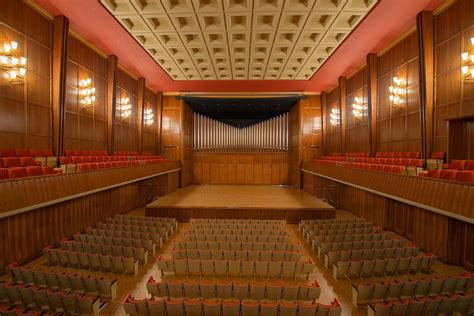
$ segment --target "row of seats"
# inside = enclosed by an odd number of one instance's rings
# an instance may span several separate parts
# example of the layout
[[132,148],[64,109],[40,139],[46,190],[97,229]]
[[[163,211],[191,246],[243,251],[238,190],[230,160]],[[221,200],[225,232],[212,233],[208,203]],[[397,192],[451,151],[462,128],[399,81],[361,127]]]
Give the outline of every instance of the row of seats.
[[474,170],[474,160],[462,160],[454,159],[448,164],[443,165],[443,168],[446,169],[465,170]]
[[[166,162],[166,160],[158,159],[150,159],[152,160],[140,161],[137,160],[127,161],[101,162],[97,163],[78,163],[75,168],[75,171],[83,172],[84,171],[97,170],[101,169],[120,168],[133,166],[146,165],[152,165],[161,163]],[[67,173],[71,173],[69,169],[69,164],[67,168]]]
[[33,269],[19,266],[15,262],[5,267],[8,275],[12,281],[18,284],[30,285],[39,288],[48,288],[54,290],[58,290],[80,294],[84,294],[98,296],[103,300],[107,300],[111,301],[115,299],[117,286],[117,279],[113,279],[101,277],[99,278],[88,275],[86,276],[75,273],[56,273],[53,271],[46,271],[39,269]]
[[71,156],[73,157],[65,156],[60,156],[60,164],[70,164],[89,163],[112,162],[139,162],[142,164],[146,164],[147,161],[154,160],[166,160],[160,156],[136,156],[132,157],[120,156]]
[[[96,151],[92,150],[65,150],[64,153],[65,156],[106,156],[108,155],[107,151],[103,150]],[[119,151],[114,153],[115,156],[138,156],[139,154],[138,152],[134,151]],[[143,152],[141,156],[151,156],[153,155],[149,152]]]
[[107,303],[101,303],[99,297],[68,292],[39,288],[31,286],[15,285],[4,282],[0,282],[0,301],[11,306],[4,308],[5,312],[1,311],[3,316],[16,306],[21,306],[26,308],[45,312],[65,314],[78,314],[98,316],[100,309]]
[[[85,237],[88,243],[88,239],[94,236],[94,241],[97,237],[112,238],[128,238],[135,239],[150,240],[161,248],[163,243],[163,239],[164,239],[160,233],[154,233],[135,231],[115,230],[99,229],[95,228],[91,228],[86,231]],[[82,241],[83,235],[81,234],[74,235],[75,241],[77,237]]]
[[[124,225],[114,224],[98,223],[96,229],[97,231],[102,230],[102,231],[113,230],[126,232],[127,231],[132,233],[135,232],[148,233],[159,234],[166,241],[171,231],[164,227],[151,226],[141,225]],[[94,228],[87,228],[86,231],[88,234],[93,232]]]
[[301,248],[301,244],[285,243],[259,242],[239,242],[241,241],[233,242],[209,242],[205,241],[201,242],[189,241],[183,241],[174,243],[174,248],[178,250],[208,250],[206,249],[213,250],[252,251],[297,251]]
[[[325,164],[336,165],[341,167],[358,169],[362,169],[389,173],[400,174],[408,174],[407,166],[395,165],[369,164],[371,163],[346,162],[340,162],[328,160],[314,160],[315,163],[320,164]],[[416,170],[414,166],[413,169],[414,173],[410,172],[412,175],[416,175]]]
[[271,225],[286,226],[286,220],[282,220],[260,219],[225,219],[205,218],[201,218],[197,219],[195,218],[191,218],[190,221],[191,224],[206,224],[227,225],[231,225],[235,224],[244,225]]
[[108,219],[107,218],[106,223],[110,224],[119,225],[142,226],[150,226],[163,228],[170,232],[171,235],[173,232],[177,227],[177,222],[171,222],[167,221],[167,219],[162,220],[158,220],[161,218],[155,217],[148,217],[143,220],[138,220],[134,219],[128,220],[118,218]]
[[322,258],[331,251],[339,251],[362,250],[367,250],[371,249],[376,250],[391,248],[404,247],[408,243],[404,240],[400,239],[386,239],[388,240],[369,241],[339,242],[335,242],[321,243],[317,248],[317,254],[318,258]]
[[421,297],[405,300],[386,301],[368,304],[368,315],[374,316],[405,315],[409,316],[412,315],[472,315],[474,312],[474,295],[472,294],[465,295],[461,294],[455,294],[451,295]]
[[267,300],[276,301],[282,300],[289,301],[295,301],[299,300],[308,301],[313,301],[319,298],[321,291],[319,285],[315,282],[309,285],[300,285],[287,282],[281,283],[243,282],[219,281],[215,282],[208,280],[197,281],[187,280],[183,281],[179,280],[167,280],[159,282],[150,277],[146,285],[148,291],[153,297],[186,298],[200,298],[210,299],[214,298],[223,299],[235,299],[240,300],[251,299],[257,301]]
[[382,233],[382,227],[378,226],[373,226],[368,228],[351,228],[329,229],[318,229],[306,230],[304,236],[308,241],[314,238],[319,237],[324,237],[336,235],[340,236],[343,235],[350,235],[373,234],[378,234]]
[[337,280],[346,277],[350,279],[368,276],[381,275],[390,275],[414,273],[421,271],[426,272],[431,272],[431,267],[434,257],[432,254],[425,254],[416,256],[397,258],[379,259],[365,260],[339,261],[333,265],[333,277]]
[[[340,153],[333,153],[329,156],[322,156],[322,159],[332,160],[347,161],[353,158],[369,158],[370,154],[366,152],[346,152],[342,157]],[[420,152],[376,152],[375,158],[409,158],[420,159]],[[444,157],[444,152],[443,155]]]
[[1,149],[0,147],[0,157],[49,157],[54,156],[52,150],[42,149],[29,149],[25,148],[7,149]]
[[29,166],[25,167],[18,167],[0,168],[0,180],[12,179],[16,179],[20,178],[40,176],[47,175],[52,175],[59,174],[63,173],[62,169],[45,166]]
[[122,256],[127,257],[132,257],[139,261],[140,263],[145,264],[148,262],[148,258],[149,252],[142,247],[137,248],[132,246],[110,245],[106,244],[90,243],[86,243],[67,240],[62,240],[64,241],[60,241],[60,250],[66,250],[71,252],[88,253],[113,256],[120,257]]
[[422,278],[415,280],[410,279],[406,280],[400,280],[386,281],[374,283],[367,283],[356,285],[352,284],[352,301],[355,306],[362,304],[379,302],[385,300],[390,301],[400,299],[406,299],[423,296],[439,295],[467,293],[474,285],[474,276],[469,273],[465,273],[460,275],[452,277],[451,276],[443,277]]
[[316,236],[308,242],[311,244],[313,251],[316,251],[319,245],[323,243],[332,242],[346,242],[369,241],[382,241],[390,239],[393,239],[393,233],[389,232],[384,232],[380,233],[357,234],[349,235],[336,235],[320,236]]
[[116,214],[113,218],[117,220],[121,220],[125,223],[128,221],[134,221],[143,223],[144,222],[157,222],[164,223],[164,224],[168,223],[175,228],[179,227],[178,226],[178,221],[174,218],[166,217],[144,216],[138,216],[128,215]]
[[219,230],[223,229],[230,230],[228,229],[238,230],[242,229],[259,230],[284,230],[286,226],[271,224],[237,224],[239,223],[231,224],[221,224],[201,223],[195,223],[190,225],[194,229],[201,229],[199,230],[208,229],[214,229]]
[[430,168],[424,176],[435,179],[441,179],[453,181],[463,182],[470,183],[474,183],[474,170],[463,170],[451,169],[431,170]]
[[204,249],[196,250],[186,249],[178,250],[173,248],[171,251],[172,258],[177,259],[190,259],[192,260],[196,259],[211,260],[247,260],[252,261],[256,260],[267,261],[296,261],[300,260],[302,256],[301,252],[297,251],[289,252],[291,251],[276,251],[272,250],[268,251],[258,250],[216,250]]
[[[111,237],[107,237],[95,235],[81,234],[74,234],[74,242],[77,242],[93,244],[100,244],[118,246],[130,247],[139,248],[143,248],[147,251],[153,256],[156,252],[156,243],[151,239],[135,238]],[[72,246],[69,250],[80,247],[79,245],[77,246]],[[69,242],[65,246],[71,246]]]
[[326,219],[324,220],[301,220],[298,225],[300,232],[304,233],[306,229],[313,229],[313,227],[316,229],[328,229],[351,228],[362,228],[374,226],[372,223],[362,220],[353,220],[331,219]]
[[185,232],[185,235],[203,235],[201,234],[208,235],[237,235],[270,236],[288,236],[288,233],[283,229],[265,230],[267,229],[209,229],[205,229],[191,228]]
[[292,316],[337,316],[341,315],[342,309],[338,301],[334,300],[331,305],[326,305],[318,303],[308,303],[300,302],[296,303],[286,302],[258,302],[251,300],[223,300],[213,299],[203,300],[199,298],[193,299],[175,299],[159,298],[151,300],[147,299],[136,300],[129,294],[125,299],[123,304],[126,315],[160,315],[177,316],[200,315],[209,316],[213,315],[232,316],[275,316],[279,315]]
[[5,158],[0,158],[0,168],[22,167],[33,166],[42,166],[42,163],[39,161],[35,161],[33,157],[3,157]]
[[291,279],[298,277],[308,278],[314,267],[314,263],[310,260],[306,261],[257,261],[235,260],[209,260],[197,259],[193,260],[189,259],[165,259],[160,256],[157,260],[158,269],[165,273],[177,276],[183,276],[187,277],[188,275],[203,276],[238,277],[278,279],[280,278]]
[[43,251],[51,265],[60,265],[66,267],[71,267],[92,270],[98,270],[106,272],[123,273],[134,275],[136,275],[138,271],[138,267],[139,261],[132,257],[104,255],[93,253],[83,253],[75,251],[70,251],[46,247]]
[[183,241],[193,241],[224,242],[232,242],[236,241],[245,242],[260,242],[287,243],[291,242],[291,238],[287,235],[283,236],[265,235],[245,235],[241,234],[237,235],[233,234],[231,235],[227,235],[223,234],[219,235],[194,234],[190,235],[185,233],[183,237]]
[[330,267],[334,264],[339,261],[347,261],[383,259],[400,258],[406,257],[417,256],[420,252],[419,247],[408,246],[410,247],[398,247],[374,249],[352,250],[329,251],[324,257],[324,260],[326,268]]

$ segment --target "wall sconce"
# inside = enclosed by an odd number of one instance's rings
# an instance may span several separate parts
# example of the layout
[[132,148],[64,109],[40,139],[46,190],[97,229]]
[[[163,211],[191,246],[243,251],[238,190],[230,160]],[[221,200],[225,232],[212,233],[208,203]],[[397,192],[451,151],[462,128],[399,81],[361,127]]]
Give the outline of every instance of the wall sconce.
[[124,118],[128,118],[131,114],[131,105],[129,99],[130,98],[122,98],[121,100],[119,109],[121,113],[121,117]]
[[330,117],[330,121],[331,125],[335,126],[339,124],[339,113],[340,115],[339,109],[334,108],[332,109],[331,110]]
[[154,120],[154,116],[153,112],[151,108],[144,110],[144,121],[145,125],[150,126],[153,124]]
[[463,75],[464,80],[473,81],[474,81],[474,37],[470,38],[471,46],[470,50],[461,54],[462,64],[461,71]]
[[358,97],[354,97],[354,102],[352,105],[352,112],[354,117],[360,119],[358,118],[362,118],[363,114],[364,106],[364,102],[363,98]]
[[405,86],[406,84],[405,80],[397,77],[393,77],[393,83],[394,85],[389,87],[390,94],[389,99],[393,106],[399,106],[404,103],[404,100],[406,92]]
[[91,107],[95,101],[95,89],[96,88],[92,87],[92,82],[90,78],[86,78],[88,79],[82,80],[78,83],[80,88],[79,93],[81,95],[81,99],[80,101],[83,105],[87,107]]
[[24,78],[26,74],[26,68],[27,58],[19,55],[18,50],[18,43],[14,41],[9,42],[11,43],[5,43],[3,46],[3,50],[0,54],[0,69],[6,72],[6,77],[13,83],[17,82],[21,82]]

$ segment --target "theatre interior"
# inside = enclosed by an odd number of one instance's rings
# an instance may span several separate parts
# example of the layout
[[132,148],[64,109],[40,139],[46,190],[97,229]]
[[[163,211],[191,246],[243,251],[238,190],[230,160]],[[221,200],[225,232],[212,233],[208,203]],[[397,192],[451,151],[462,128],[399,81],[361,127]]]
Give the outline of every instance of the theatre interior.
[[221,316],[450,316],[474,316],[474,0],[0,0],[0,315]]

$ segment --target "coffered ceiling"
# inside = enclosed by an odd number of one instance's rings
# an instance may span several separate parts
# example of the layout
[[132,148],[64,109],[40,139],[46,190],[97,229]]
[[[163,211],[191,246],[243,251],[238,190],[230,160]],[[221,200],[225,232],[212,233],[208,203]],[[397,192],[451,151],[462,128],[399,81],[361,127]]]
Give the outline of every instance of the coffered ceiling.
[[171,77],[176,80],[308,80],[369,12],[378,0],[100,0],[104,6]]

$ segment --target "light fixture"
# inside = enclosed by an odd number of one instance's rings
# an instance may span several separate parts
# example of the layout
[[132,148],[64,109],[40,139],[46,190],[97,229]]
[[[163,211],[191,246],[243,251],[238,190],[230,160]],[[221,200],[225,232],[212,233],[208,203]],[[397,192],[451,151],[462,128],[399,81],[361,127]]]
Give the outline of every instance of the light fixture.
[[389,86],[389,93],[390,91],[389,99],[392,105],[395,106],[399,106],[403,104],[406,96],[406,83],[404,79],[396,77],[393,77],[393,86]]
[[339,124],[339,113],[340,115],[339,109],[335,108],[332,108],[331,110],[330,117],[330,121],[331,125],[335,126]]
[[131,114],[131,106],[129,98],[121,98],[119,109],[121,114],[122,119],[123,118],[128,118]]
[[359,97],[354,97],[354,102],[352,105],[352,112],[354,117],[357,118],[362,118],[364,109],[364,102],[363,98]]
[[26,70],[27,58],[19,55],[18,48],[18,43],[14,41],[10,41],[9,43],[4,43],[2,51],[0,53],[0,67],[5,73],[7,79],[14,83],[20,83],[24,79],[26,74]]
[[474,81],[474,38],[473,36],[470,40],[471,45],[470,50],[461,54],[462,63],[461,70],[464,80],[470,81]]
[[152,125],[154,121],[154,117],[153,110],[150,108],[149,108],[144,111],[144,121],[145,125],[150,126]]
[[79,91],[81,98],[80,102],[87,108],[92,107],[94,103],[96,98],[95,95],[95,89],[92,85],[92,81],[90,78],[86,78],[88,79],[82,80],[79,83],[80,90]]

